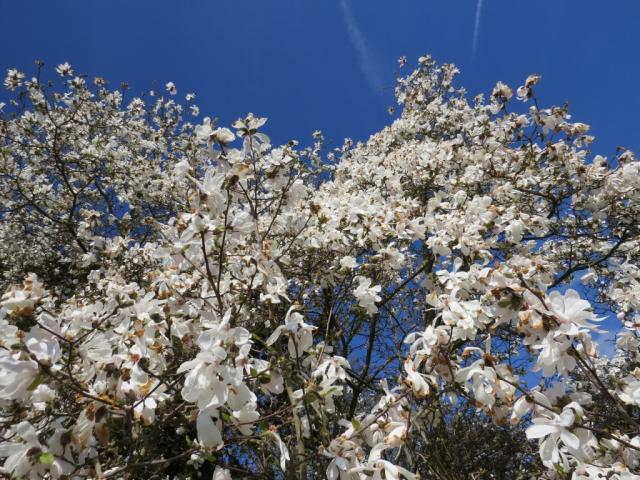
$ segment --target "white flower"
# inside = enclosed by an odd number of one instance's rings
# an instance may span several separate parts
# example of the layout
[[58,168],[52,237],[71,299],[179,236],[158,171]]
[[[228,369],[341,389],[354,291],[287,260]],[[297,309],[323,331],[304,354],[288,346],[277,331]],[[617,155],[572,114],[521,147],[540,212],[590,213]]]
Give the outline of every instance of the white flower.
[[12,315],[21,317],[31,315],[36,304],[46,293],[42,285],[35,274],[29,274],[22,285],[16,286],[9,289],[3,294],[0,303],[0,307],[4,308]]
[[232,478],[229,470],[223,468],[219,466],[216,466],[213,475],[212,480],[232,480]]
[[208,117],[203,119],[203,124],[196,126],[195,131],[198,140],[207,144],[210,148],[214,142],[225,145],[234,141],[236,136],[228,128],[214,128],[216,123]]
[[558,439],[565,445],[571,449],[575,450],[579,450],[581,446],[580,438],[575,434],[570,431],[576,421],[576,417],[580,418],[583,414],[582,406],[572,401],[569,405],[565,406],[559,415],[551,412],[544,412],[541,416],[535,417],[532,421],[533,425],[526,429],[526,434],[527,438],[532,439],[542,438],[546,439],[541,443],[540,450],[549,452],[548,459],[557,458],[557,454],[555,451],[557,447],[556,443]]
[[237,424],[238,428],[243,435],[251,435],[252,431],[252,424],[259,420],[260,414],[257,410],[257,404],[254,402],[244,404],[239,410],[234,410],[232,414]]
[[429,325],[423,333],[414,332],[410,334],[405,338],[404,343],[410,343],[411,345],[410,350],[413,355],[424,356],[430,356],[434,348],[441,342],[446,343],[450,337],[446,327],[442,325],[434,328],[433,325]]
[[[410,386],[415,395],[419,398],[426,397],[430,391],[430,386],[426,379],[429,378],[428,377],[419,373],[415,368],[412,359],[407,358],[404,363],[404,368],[407,375],[406,383]],[[433,378],[429,379],[433,381]]]
[[177,372],[190,371],[185,378],[184,385],[182,389],[182,395],[185,400],[197,404],[201,411],[210,408],[215,408],[224,404],[227,400],[229,391],[226,382],[220,380],[218,373],[218,363],[215,357],[210,352],[200,352],[195,360],[183,363]]
[[[530,411],[534,411],[537,415],[544,410],[541,409],[546,409],[550,410],[552,407],[551,403],[548,397],[537,389],[530,391],[528,395],[521,396],[514,404],[512,409],[511,422],[515,424]],[[531,400],[535,400],[535,403]]]
[[525,82],[525,85],[519,87],[517,90],[518,99],[525,101],[529,99],[533,96],[533,92],[532,87],[536,85],[540,80],[542,76],[534,74],[528,76]]
[[191,172],[192,168],[188,161],[189,160],[183,159],[174,166],[174,173],[178,178],[182,178],[186,176],[187,174]]
[[366,310],[368,314],[372,315],[376,313],[378,310],[376,303],[382,300],[378,294],[382,289],[381,285],[371,286],[371,279],[361,276],[357,276],[358,286],[353,292],[358,301],[360,306]]
[[24,78],[24,74],[15,69],[8,69],[4,81],[4,86],[8,89],[12,91],[21,86]]
[[345,358],[335,355],[325,359],[322,363],[320,363],[313,373],[313,376],[317,376],[321,375],[332,380],[345,380],[347,375],[346,374],[345,368],[351,368],[349,363]]
[[169,82],[165,84],[166,90],[170,95],[176,95],[177,93],[177,89],[174,83],[173,82]]
[[69,84],[75,89],[82,89],[86,83],[84,78],[79,76],[75,77],[69,81]]
[[213,131],[212,136],[218,143],[223,144],[227,144],[232,142],[235,140],[235,136],[231,130],[224,128],[218,128]]
[[31,353],[35,356],[38,361],[49,364],[50,365],[55,363],[61,358],[61,352],[58,340],[50,334],[44,330],[39,328],[33,328],[30,332],[26,342],[27,347]]
[[284,333],[289,337],[288,348],[290,355],[295,358],[299,357],[311,347],[313,343],[313,332],[317,327],[305,323],[304,318],[299,312],[295,311],[296,306],[292,306],[289,310],[285,318],[285,325],[279,325],[266,341],[266,345],[271,345]]
[[417,480],[419,477],[406,469],[386,460],[382,459],[382,453],[388,446],[383,444],[373,445],[366,464],[349,470],[352,473],[357,474],[366,472],[368,477],[372,469],[374,474],[369,478],[376,479],[382,479],[381,475],[384,471],[384,480],[399,480],[403,478],[407,480]]
[[340,263],[341,267],[349,269],[355,269],[358,265],[356,258],[351,256],[346,256],[342,257],[339,263]]
[[511,88],[502,82],[498,82],[494,88],[492,93],[493,97],[494,97],[502,101],[507,101],[511,98],[513,94]]
[[559,291],[554,291],[549,295],[548,304],[555,317],[560,324],[560,331],[567,335],[575,335],[588,329],[595,329],[596,327],[589,322],[590,320],[597,321],[591,307],[591,305],[588,301],[581,299],[580,294],[576,291],[572,289],[568,289],[563,296]]
[[518,243],[521,241],[526,230],[526,226],[524,222],[520,219],[513,219],[508,225],[505,230],[510,241],[514,243]]
[[0,305],[5,308],[11,313],[18,312],[25,312],[25,314],[31,313],[35,304],[28,291],[21,289],[12,292],[10,291],[3,295]]
[[466,383],[471,379],[471,390],[475,399],[483,408],[490,409],[494,406],[496,399],[496,393],[498,388],[496,371],[491,367],[486,366],[484,360],[481,358],[468,367],[460,369],[456,375],[456,381],[462,381]]
[[545,376],[552,376],[555,372],[564,375],[575,368],[576,364],[575,358],[568,353],[572,343],[567,337],[557,336],[556,332],[550,331],[543,339],[541,343],[532,346],[533,348],[540,351],[535,368],[537,370],[542,369]]
[[[5,470],[12,474],[13,478],[20,478],[34,469],[34,465],[37,461],[37,457],[34,458],[28,454],[33,451],[40,451],[42,446],[38,440],[37,433],[32,425],[28,421],[24,421],[16,425],[14,441],[4,441],[0,445],[0,457],[6,458],[3,466]],[[23,441],[15,441],[19,439]]]
[[39,372],[38,364],[32,360],[19,360],[12,356],[6,356],[0,359],[0,399],[21,400],[25,397],[30,386],[36,378]]
[[64,62],[56,67],[56,72],[59,74],[63,77],[68,76],[72,76],[73,74],[73,70],[71,66],[68,62]]
[[622,391],[618,393],[619,398],[624,402],[628,404],[635,405],[640,405],[640,381],[634,378],[625,385]]
[[31,396],[31,400],[36,410],[43,411],[46,409],[46,405],[49,401],[54,400],[56,396],[56,392],[47,385],[45,384],[41,384],[36,387],[33,391]]
[[196,423],[198,439],[205,447],[217,449],[221,448],[223,445],[223,441],[220,428],[221,428],[221,423],[219,419],[213,420],[212,415],[217,415],[217,410],[210,409],[205,411],[201,411],[198,415]]
[[258,129],[266,123],[267,118],[254,117],[253,113],[249,113],[246,118],[237,120],[231,125],[238,130],[240,136],[245,136],[251,134],[251,135],[255,134]]
[[286,472],[286,464],[290,459],[289,451],[274,427],[272,427],[264,433],[269,436],[273,439],[277,446],[279,450],[280,454],[280,466],[282,471]]

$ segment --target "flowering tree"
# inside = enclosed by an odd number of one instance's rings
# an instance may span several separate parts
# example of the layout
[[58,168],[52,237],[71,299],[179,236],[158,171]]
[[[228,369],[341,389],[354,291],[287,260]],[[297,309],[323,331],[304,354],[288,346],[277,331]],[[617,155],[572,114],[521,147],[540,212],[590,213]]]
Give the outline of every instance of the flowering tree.
[[[633,479],[640,473],[640,374],[638,369],[640,165],[631,152],[619,151],[614,160],[589,156],[588,126],[570,122],[566,107],[540,109],[533,91],[540,78],[531,75],[516,94],[529,110],[512,105],[512,89],[499,82],[487,101],[480,95],[471,102],[452,84],[457,70],[422,56],[417,69],[398,82],[396,92],[402,116],[364,143],[325,152],[319,132],[312,147],[302,149],[294,142],[276,148],[261,130],[266,120],[250,114],[226,129],[208,118],[194,126],[182,116],[199,113],[189,94],[186,107],[176,102],[177,86],[167,83],[167,96],[126,99],[126,89],[112,90],[99,78],[90,86],[65,63],[56,69],[65,81],[65,90],[9,69],[4,86],[17,92],[0,121],[0,262],[5,292],[0,303],[0,455],[7,478],[209,478],[366,479],[467,478]],[[619,350],[613,362],[599,355],[591,334],[598,331],[600,309],[620,319]],[[466,453],[470,467],[449,468]]]

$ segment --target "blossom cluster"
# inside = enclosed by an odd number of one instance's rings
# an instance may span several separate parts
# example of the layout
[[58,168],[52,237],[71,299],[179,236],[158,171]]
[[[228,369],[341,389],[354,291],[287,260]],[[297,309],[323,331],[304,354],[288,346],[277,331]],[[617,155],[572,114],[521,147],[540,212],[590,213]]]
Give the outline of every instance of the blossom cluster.
[[[640,302],[640,164],[632,153],[621,150],[614,160],[588,156],[591,137],[585,124],[571,122],[566,108],[540,109],[533,100],[540,77],[532,74],[516,92],[499,82],[487,101],[481,95],[470,102],[453,84],[457,69],[421,56],[417,69],[397,82],[396,95],[403,113],[364,144],[350,141],[326,153],[319,131],[311,147],[300,149],[295,141],[276,147],[262,130],[267,119],[249,114],[225,128],[209,117],[195,125],[182,118],[185,112],[198,116],[193,94],[187,94],[188,110],[178,103],[175,83],[166,83],[167,99],[154,92],[130,100],[97,77],[91,86],[66,63],[55,69],[67,85],[62,93],[14,69],[8,71],[4,86],[20,93],[11,113],[0,119],[2,163],[0,167],[0,262],[4,292],[0,301],[0,453],[3,474],[12,478],[124,478],[162,472],[181,478],[205,474],[218,480],[259,474],[270,478],[407,479],[428,478],[434,467],[421,457],[446,417],[442,411],[468,405],[496,425],[524,425],[528,440],[539,443],[540,470],[519,478],[630,480],[640,475],[640,369],[638,365]],[[620,322],[617,355],[610,360],[597,352],[602,316],[596,308],[608,311]],[[513,99],[525,106],[506,109]]]

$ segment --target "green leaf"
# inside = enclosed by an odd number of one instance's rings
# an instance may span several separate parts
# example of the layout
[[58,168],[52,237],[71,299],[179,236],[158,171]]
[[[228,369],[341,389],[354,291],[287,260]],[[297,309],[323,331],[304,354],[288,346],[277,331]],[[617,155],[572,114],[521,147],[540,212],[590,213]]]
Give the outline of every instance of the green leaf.
[[33,391],[34,390],[45,380],[46,376],[45,374],[41,372],[37,375],[29,386],[27,390],[29,391]]
[[39,455],[39,462],[42,464],[46,465],[50,465],[54,463],[55,458],[53,454],[49,452],[44,452]]
[[216,456],[210,453],[205,453],[203,456],[203,458],[207,461],[215,463],[216,459]]
[[319,398],[320,398],[316,392],[312,391],[307,391],[306,395],[303,397],[303,401],[305,404],[309,404],[313,403]]
[[512,306],[512,299],[510,298],[505,298],[507,299],[503,299],[498,302],[498,306],[502,308],[508,308]]
[[354,417],[351,421],[351,422],[353,426],[356,430],[360,430],[361,426],[361,424],[359,420],[355,418]]

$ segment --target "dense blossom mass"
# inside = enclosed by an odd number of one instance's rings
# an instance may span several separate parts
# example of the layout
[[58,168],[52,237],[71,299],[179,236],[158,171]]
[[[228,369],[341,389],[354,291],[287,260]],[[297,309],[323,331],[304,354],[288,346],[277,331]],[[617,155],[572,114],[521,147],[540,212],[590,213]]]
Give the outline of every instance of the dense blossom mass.
[[[181,105],[177,85],[167,82],[166,90],[132,98],[125,86],[111,90],[104,79],[78,76],[67,62],[56,68],[64,89],[11,68],[3,83],[13,96],[0,116],[0,432],[1,473],[5,478],[264,478],[353,480],[434,478],[593,479],[640,479],[640,315],[640,164],[631,152],[620,149],[612,159],[590,155],[588,125],[571,122],[567,107],[540,108],[534,91],[541,77],[532,74],[516,92],[499,82],[489,97],[469,98],[452,84],[457,70],[422,56],[415,71],[398,80],[396,92],[402,115],[364,143],[346,142],[327,152],[320,131],[309,148],[293,142],[275,147],[263,131],[266,119],[249,114],[226,129],[210,118],[190,122],[200,114],[191,93]],[[603,318],[617,319],[617,347],[612,359],[598,353]]]

